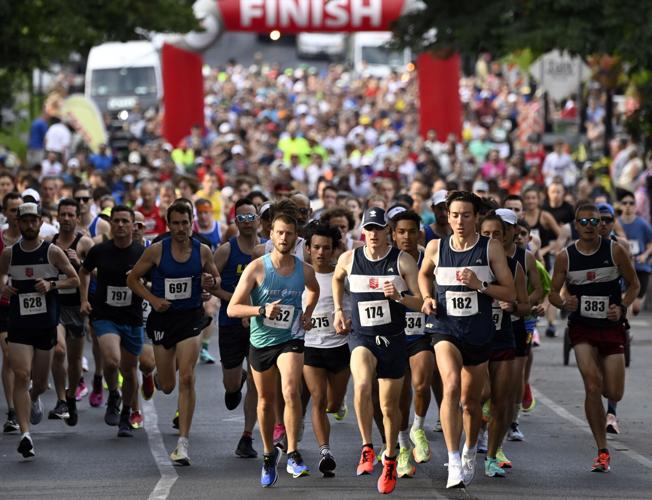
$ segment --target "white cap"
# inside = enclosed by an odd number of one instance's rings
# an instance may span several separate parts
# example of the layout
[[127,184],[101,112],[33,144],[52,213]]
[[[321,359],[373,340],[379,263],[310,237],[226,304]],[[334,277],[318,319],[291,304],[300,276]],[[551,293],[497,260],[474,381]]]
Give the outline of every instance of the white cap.
[[518,221],[517,215],[513,210],[505,208],[500,208],[495,210],[495,214],[502,219],[504,223],[511,225],[517,225]]
[[231,154],[234,155],[238,154],[243,155],[245,151],[242,145],[238,144],[235,144],[231,149]]
[[218,130],[220,134],[226,134],[230,132],[231,131],[231,127],[229,123],[228,122],[224,122],[219,125]]
[[395,205],[388,210],[387,215],[387,219],[391,220],[395,216],[399,214],[400,213],[407,211],[407,210],[404,206],[400,205]]
[[35,201],[37,204],[40,203],[40,197],[39,192],[32,188],[27,188],[21,195],[21,197],[31,196]]
[[431,205],[436,206],[440,204],[441,203],[445,203],[448,195],[448,191],[446,190],[437,190],[439,191],[435,192],[431,199]]
[[482,180],[478,180],[473,183],[472,190],[474,192],[478,191],[487,192],[489,191],[489,188],[488,183]]
[[41,216],[41,213],[39,207],[36,203],[28,202],[19,205],[18,210],[18,217],[30,215],[37,216]]

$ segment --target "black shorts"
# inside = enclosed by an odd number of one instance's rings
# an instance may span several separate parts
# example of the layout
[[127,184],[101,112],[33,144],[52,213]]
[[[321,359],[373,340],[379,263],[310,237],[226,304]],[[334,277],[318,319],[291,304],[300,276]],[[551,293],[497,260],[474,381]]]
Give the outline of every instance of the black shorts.
[[532,339],[532,332],[528,332],[525,327],[525,323],[523,319],[517,321],[512,323],[512,329],[514,334],[515,346],[515,357],[527,357],[531,351]]
[[649,282],[650,273],[643,271],[636,271],[637,276],[640,284],[640,289],[637,298],[643,298],[646,294]]
[[8,330],[8,325],[9,307],[7,306],[0,306],[0,332],[7,332]]
[[7,337],[7,342],[28,345],[40,350],[49,351],[57,344],[57,327],[52,327],[41,329],[9,329]]
[[304,356],[304,365],[323,369],[333,374],[338,373],[349,367],[350,361],[350,351],[347,343],[341,346],[330,348],[325,348],[305,347]]
[[175,311],[171,310],[161,313],[152,310],[149,315],[147,320],[146,327],[147,336],[152,339],[153,345],[163,345],[166,349],[170,349],[176,346],[181,341],[200,335],[203,329],[207,327],[210,323],[212,318],[205,316],[203,308],[201,307],[196,309]]
[[[424,351],[428,351],[433,352],[430,334],[425,334],[419,336],[413,340],[407,340],[407,357],[409,358],[419,353]],[[410,339],[410,337],[407,338]]]
[[218,343],[221,360],[222,365],[224,369],[230,369],[240,367],[249,353],[250,342],[249,344],[250,332],[249,327],[245,327],[241,325],[227,325],[219,327]]
[[488,361],[491,353],[491,342],[483,345],[475,345],[464,342],[457,338],[451,335],[439,333],[432,333],[432,345],[435,346],[438,342],[445,341],[449,342],[455,346],[462,356],[463,366],[476,366]]
[[249,360],[250,366],[255,370],[259,372],[264,372],[270,369],[276,365],[279,356],[284,353],[293,353],[304,354],[304,339],[294,339],[275,345],[261,348],[257,348],[250,344]]
[[378,378],[398,379],[404,376],[407,366],[407,345],[405,335],[380,336],[358,335],[351,333],[349,336],[349,348],[352,353],[356,347],[363,347],[369,350],[377,360],[376,369],[376,374]]

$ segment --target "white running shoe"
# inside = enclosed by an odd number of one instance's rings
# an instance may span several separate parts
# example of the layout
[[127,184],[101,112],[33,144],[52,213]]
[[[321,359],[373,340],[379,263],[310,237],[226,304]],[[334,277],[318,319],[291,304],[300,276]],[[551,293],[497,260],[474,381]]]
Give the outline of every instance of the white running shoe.
[[475,465],[477,452],[477,448],[472,452],[466,449],[466,445],[463,450],[461,455],[462,471],[462,476],[465,487],[470,484],[474,477],[475,471]]
[[510,428],[507,434],[507,440],[512,441],[524,441],[524,434],[521,432],[517,423],[512,423]]
[[170,458],[175,466],[189,466],[190,464],[188,453],[189,444],[187,438],[179,438],[177,445],[174,451],[170,454]]
[[447,489],[454,488],[460,488],[464,487],[464,482],[462,474],[462,463],[455,463],[451,464],[449,461],[448,468],[448,478],[446,487]]

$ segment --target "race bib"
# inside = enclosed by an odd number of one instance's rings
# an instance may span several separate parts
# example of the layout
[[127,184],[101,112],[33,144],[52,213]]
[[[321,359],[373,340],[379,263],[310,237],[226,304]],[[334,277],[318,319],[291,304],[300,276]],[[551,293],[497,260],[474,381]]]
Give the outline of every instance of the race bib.
[[[63,295],[74,294],[76,293],[78,289],[76,288],[67,288],[63,289],[58,289],[58,293]],[[58,277],[59,280],[64,280],[68,278],[69,277],[65,274],[59,274]]]
[[503,317],[503,310],[498,306],[492,306],[492,318],[495,328],[497,331],[501,330],[502,321]]
[[588,296],[584,295],[581,297],[580,308],[580,316],[591,318],[606,319],[609,306],[609,296]]
[[32,315],[43,314],[47,312],[47,308],[45,295],[40,293],[34,292],[36,293],[25,293],[19,294],[20,316],[28,316]]
[[283,305],[279,304],[280,311],[274,316],[270,318],[266,317],[263,321],[263,324],[269,327],[280,329],[290,329],[293,320],[294,314],[294,306],[290,305]]
[[637,256],[641,253],[640,248],[639,241],[637,240],[628,240],[628,243],[630,252],[633,256]]
[[142,303],[142,308],[143,320],[147,319],[152,309],[151,305],[147,300],[143,300]]
[[391,317],[390,308],[388,300],[379,300],[375,301],[364,301],[358,303],[358,308],[361,326],[365,327],[369,327],[387,324],[391,323]]
[[174,279],[170,278],[166,278],[164,282],[165,290],[165,300],[177,300],[188,299],[191,297],[192,289],[192,277],[186,277],[184,278],[178,278]]
[[478,314],[478,301],[477,292],[473,291],[467,292],[446,291],[446,299],[447,315],[452,316],[463,317]]
[[334,322],[332,313],[323,312],[321,313],[313,313],[311,320],[312,324],[312,328],[311,332],[322,335],[335,334]]
[[409,336],[416,335],[424,335],[425,319],[425,315],[421,313],[417,312],[406,312],[406,323],[405,334]]
[[111,286],[107,286],[107,292],[106,303],[111,306],[116,307],[126,307],[131,305],[132,296],[132,292],[130,288],[126,287]]

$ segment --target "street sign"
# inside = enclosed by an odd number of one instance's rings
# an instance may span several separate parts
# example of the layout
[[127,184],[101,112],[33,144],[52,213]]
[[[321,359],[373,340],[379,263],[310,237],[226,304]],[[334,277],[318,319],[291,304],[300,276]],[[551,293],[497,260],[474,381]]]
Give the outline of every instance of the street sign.
[[572,56],[568,53],[554,50],[545,54],[536,60],[531,66],[529,71],[531,76],[537,80],[541,88],[548,92],[550,97],[558,101],[565,98],[578,91],[579,86],[591,77],[590,68],[585,64],[581,58]]

